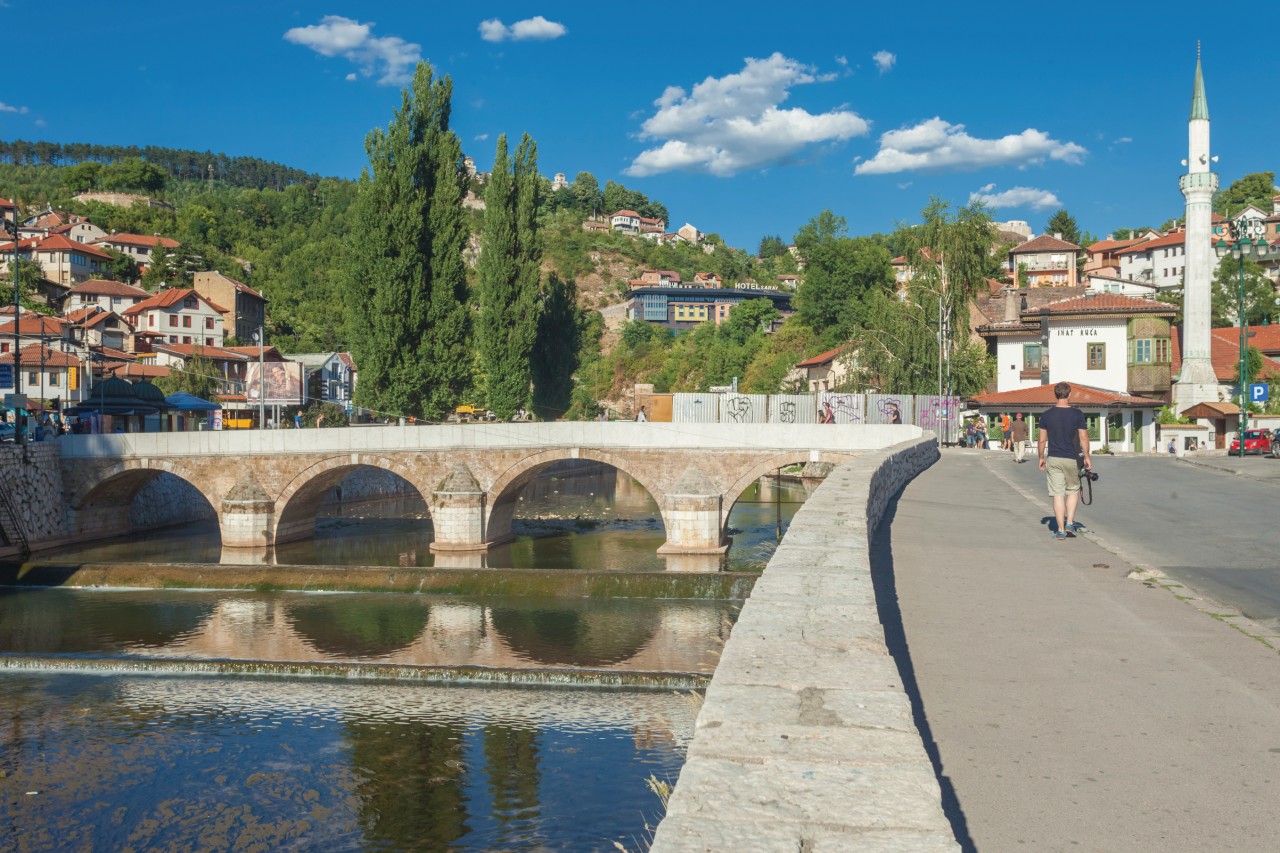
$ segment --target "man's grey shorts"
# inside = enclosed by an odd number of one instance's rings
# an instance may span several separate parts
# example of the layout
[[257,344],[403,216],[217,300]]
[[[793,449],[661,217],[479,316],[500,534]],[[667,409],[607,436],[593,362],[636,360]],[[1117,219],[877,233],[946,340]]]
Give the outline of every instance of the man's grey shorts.
[[1080,488],[1077,459],[1048,456],[1046,460],[1046,468],[1049,496],[1063,496],[1070,492],[1078,492]]

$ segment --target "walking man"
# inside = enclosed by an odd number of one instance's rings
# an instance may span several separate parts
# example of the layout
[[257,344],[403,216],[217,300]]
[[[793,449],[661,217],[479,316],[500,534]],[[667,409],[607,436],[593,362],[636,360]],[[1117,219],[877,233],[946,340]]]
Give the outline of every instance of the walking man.
[[1042,414],[1039,421],[1038,440],[1039,469],[1047,473],[1048,490],[1052,498],[1056,527],[1052,532],[1055,540],[1073,538],[1080,527],[1074,520],[1079,497],[1078,455],[1083,454],[1083,466],[1091,471],[1091,458],[1086,423],[1083,413],[1068,403],[1072,387],[1066,382],[1059,382],[1054,387],[1056,405]]
[[1029,427],[1021,413],[1016,413],[1009,429],[1015,463],[1024,463],[1025,445],[1029,438]]

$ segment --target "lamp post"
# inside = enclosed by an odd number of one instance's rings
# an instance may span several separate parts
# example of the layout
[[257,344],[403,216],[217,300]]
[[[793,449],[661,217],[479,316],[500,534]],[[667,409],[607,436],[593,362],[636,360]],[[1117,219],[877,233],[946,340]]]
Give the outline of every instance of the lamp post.
[[[11,238],[13,250],[11,272],[13,288],[14,322],[14,333],[13,350],[14,364],[13,371],[14,381],[13,390],[15,395],[21,394],[21,336],[20,332],[21,310],[19,271],[19,232],[17,204],[15,195],[12,221],[0,217],[0,224]],[[26,433],[20,428],[17,409],[14,410],[15,442],[26,444]]]
[[259,344],[259,376],[258,391],[259,413],[259,429],[265,429],[265,402],[264,398],[265,384],[264,366],[265,332],[264,327],[260,326],[258,331],[252,334],[254,341]]
[[1237,260],[1239,265],[1238,282],[1238,319],[1240,326],[1238,381],[1239,390],[1238,451],[1242,459],[1245,454],[1245,438],[1248,404],[1246,387],[1247,367],[1247,324],[1244,311],[1244,259],[1251,256],[1259,260],[1267,258],[1273,251],[1274,247],[1270,246],[1264,238],[1266,225],[1264,219],[1243,213],[1238,217],[1226,224],[1232,238],[1230,243],[1225,237],[1214,246],[1219,258],[1224,258],[1229,254]]

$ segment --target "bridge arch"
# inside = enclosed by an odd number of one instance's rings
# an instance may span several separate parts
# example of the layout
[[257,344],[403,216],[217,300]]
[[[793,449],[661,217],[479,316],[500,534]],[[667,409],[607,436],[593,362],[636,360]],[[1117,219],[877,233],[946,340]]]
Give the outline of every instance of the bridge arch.
[[771,458],[752,465],[726,489],[722,512],[721,525],[722,531],[727,532],[729,516],[734,506],[749,487],[762,476],[772,473],[781,468],[809,462],[812,458],[809,450],[794,450],[780,453]]
[[501,472],[487,491],[484,522],[485,537],[488,544],[497,544],[511,538],[511,523],[519,494],[536,476],[558,462],[582,460],[599,462],[610,466],[635,479],[650,494],[662,513],[665,493],[648,473],[627,458],[601,450],[582,448],[575,450],[568,448],[557,448],[536,453],[522,459]]
[[[102,538],[126,534],[139,527],[155,527],[178,521],[187,521],[198,514],[217,519],[220,496],[213,494],[203,479],[177,461],[165,459],[132,458],[122,460],[90,472],[86,479],[68,482],[66,486],[67,526],[73,538]],[[159,516],[151,523],[135,524],[132,514],[134,501],[142,491],[165,474],[182,482],[188,495],[198,495],[204,506],[174,507],[170,501],[168,514]]]
[[296,474],[284,487],[274,502],[275,532],[273,539],[276,544],[308,538],[314,535],[316,518],[326,495],[349,475],[363,468],[375,469],[391,473],[408,484],[429,507],[429,493],[417,479],[415,472],[407,466],[393,459],[373,454],[346,454],[327,458],[314,463]]

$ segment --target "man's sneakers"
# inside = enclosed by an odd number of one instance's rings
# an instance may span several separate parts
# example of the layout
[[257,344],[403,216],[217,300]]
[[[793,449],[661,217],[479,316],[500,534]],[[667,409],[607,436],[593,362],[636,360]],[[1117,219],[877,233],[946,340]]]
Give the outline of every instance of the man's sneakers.
[[1067,530],[1052,531],[1052,537],[1055,541],[1059,540],[1063,540],[1076,537],[1073,531]]
[[1067,526],[1068,530],[1075,533],[1085,530],[1085,526],[1079,522],[1073,522]]

